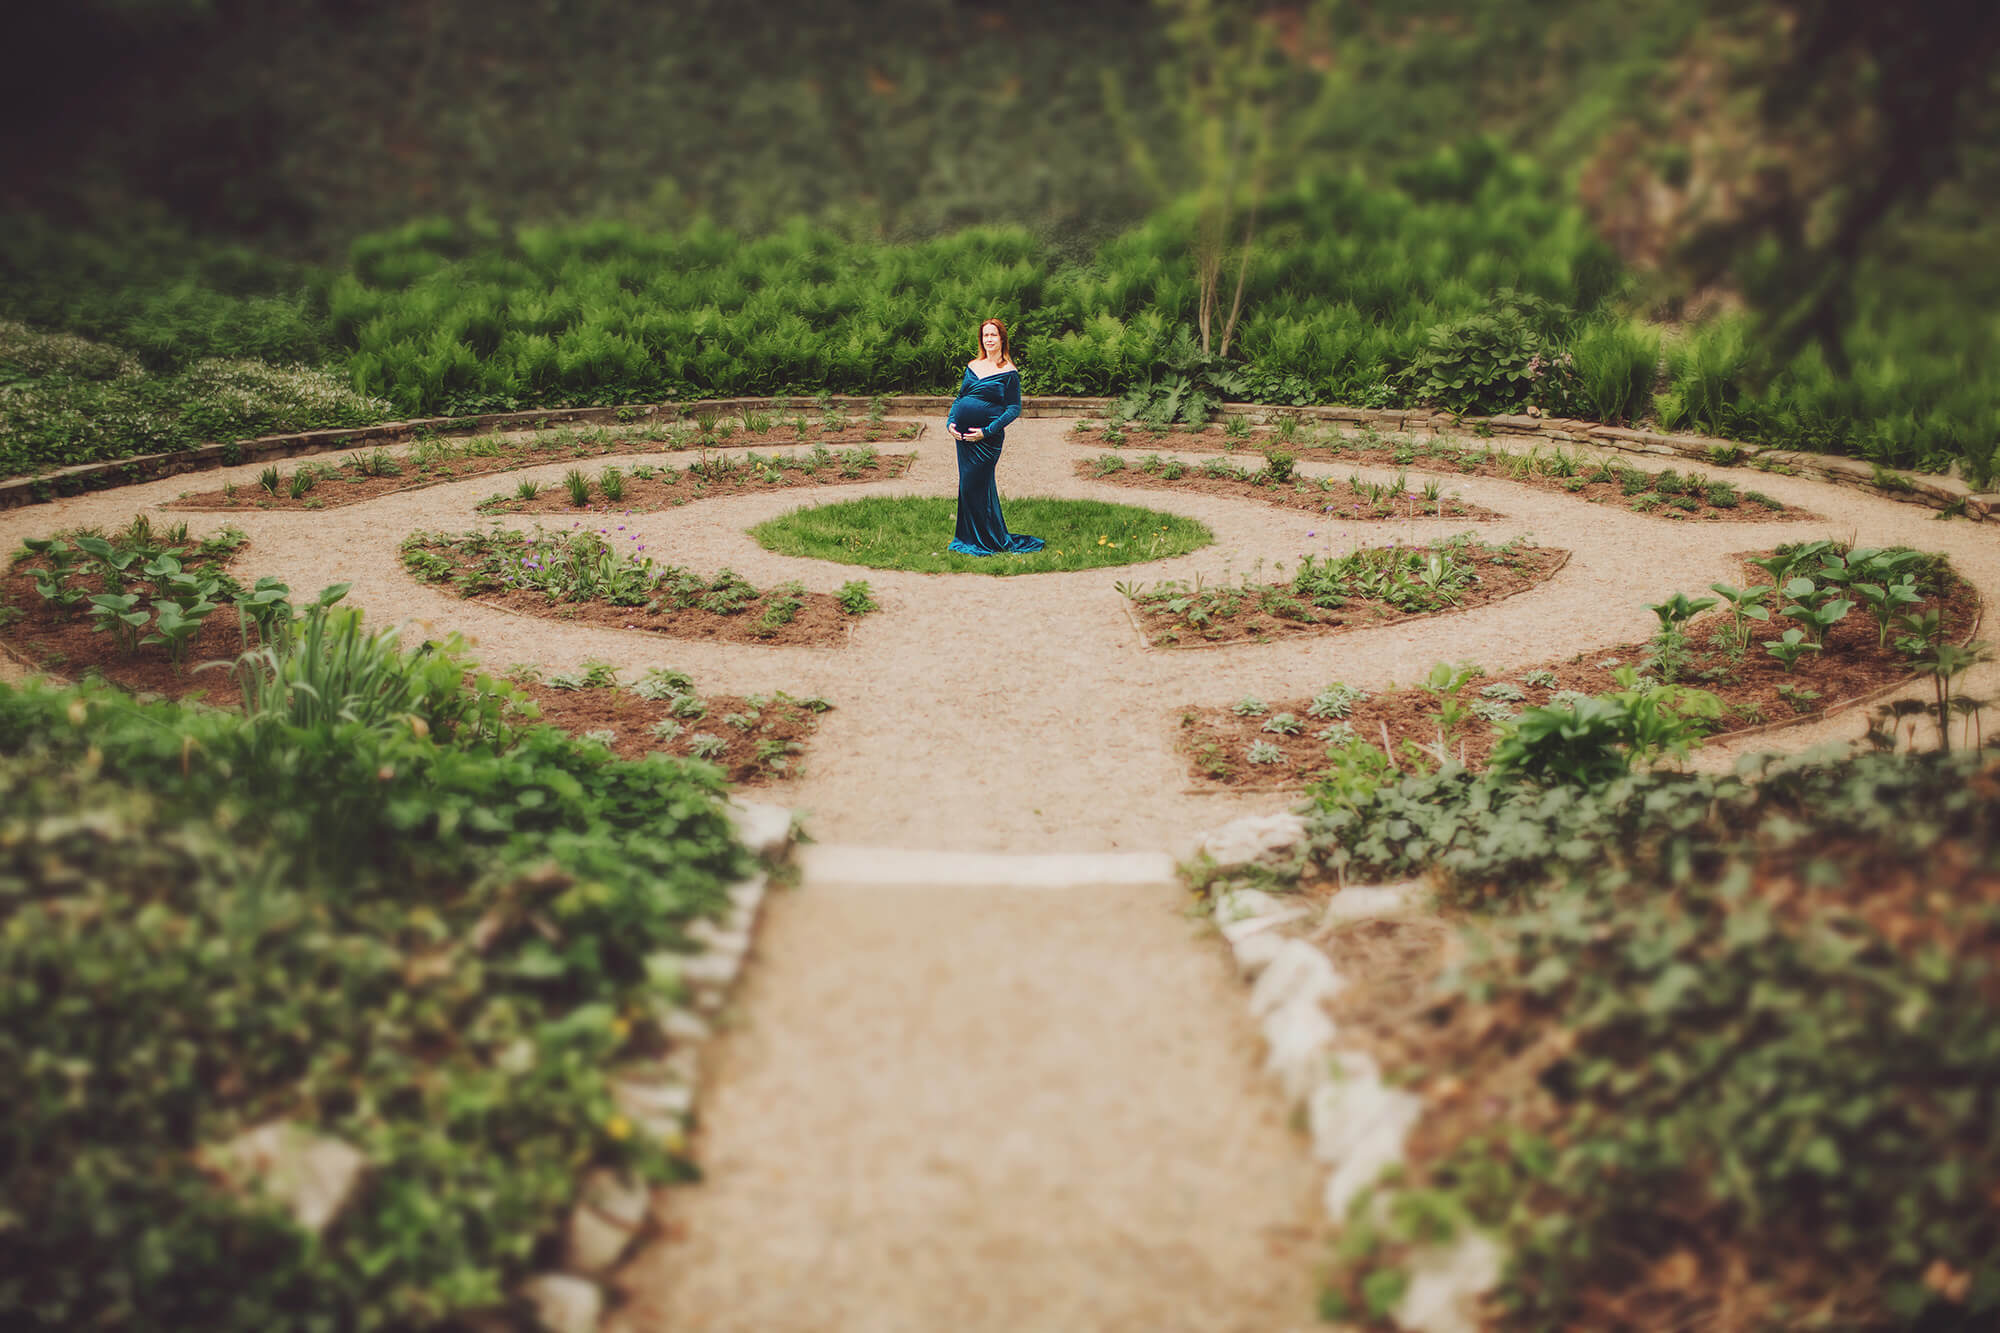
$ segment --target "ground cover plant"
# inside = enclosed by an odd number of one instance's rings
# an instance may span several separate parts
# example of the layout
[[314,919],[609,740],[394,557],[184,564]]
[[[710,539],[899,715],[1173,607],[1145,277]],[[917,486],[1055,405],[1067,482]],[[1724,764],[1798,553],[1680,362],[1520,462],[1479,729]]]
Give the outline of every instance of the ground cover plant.
[[1427,1105],[1397,1176],[1357,1199],[1341,1232],[1323,1305],[1325,1315],[1380,1328],[1408,1286],[1411,1251],[1477,1227],[1500,1240],[1509,1258],[1485,1314],[1494,1327],[1974,1328],[2000,1310],[2000,1209],[1980,1183],[2000,1169],[1993,960],[2000,922],[2000,757],[1993,749],[1747,759],[1732,776],[1609,770],[1593,778],[1517,768],[1476,776],[1454,766],[1370,788],[1316,785],[1303,864],[1279,875],[1365,881],[1429,872],[1447,911],[1467,928],[1454,966],[1399,923],[1374,922],[1329,934],[1325,945],[1347,975],[1392,974],[1399,1004],[1358,983],[1333,1003],[1344,1042],[1373,1054],[1388,1078],[1423,1093]]
[[783,691],[746,695],[700,694],[687,673],[665,668],[651,669],[627,686],[607,664],[586,664],[583,669],[561,673],[519,667],[508,677],[536,707],[542,721],[601,744],[623,760],[657,753],[714,764],[733,785],[746,786],[793,779],[803,775],[805,752],[821,715],[833,706],[820,697],[795,698]]
[[1125,486],[1195,492],[1256,499],[1268,505],[1329,516],[1329,520],[1362,522],[1423,517],[1460,517],[1484,521],[1505,516],[1447,493],[1436,479],[1412,479],[1405,470],[1389,481],[1374,482],[1352,473],[1345,479],[1296,473],[1296,456],[1289,451],[1273,448],[1261,467],[1242,466],[1217,458],[1195,467],[1152,453],[1129,465],[1123,455],[1114,453],[1076,463],[1078,476]]
[[149,367],[128,348],[0,318],[0,476],[32,475],[78,464],[287,431],[368,425],[392,417],[396,409],[386,400],[355,391],[344,367],[322,368],[241,356],[208,356],[168,370]]
[[566,475],[560,487],[547,488],[524,482],[513,495],[496,495],[478,505],[481,514],[648,513],[700,500],[786,488],[842,485],[892,479],[908,471],[915,454],[879,455],[871,445],[830,451],[822,445],[802,453],[764,455],[753,451],[740,455],[716,453],[677,469],[669,464],[610,467],[591,474],[578,469]]
[[956,501],[948,497],[870,497],[798,510],[752,527],[751,535],[767,549],[783,554],[868,566],[934,573],[978,573],[1002,575],[1068,571],[1135,563],[1181,555],[1213,542],[1213,531],[1195,520],[1147,509],[1097,501],[1027,497],[1006,499],[1003,507],[1011,531],[1042,537],[1046,546],[1039,552],[978,557],[947,551],[955,527]]
[[1304,555],[1290,580],[1260,581],[1249,574],[1211,584],[1202,579],[1117,584],[1145,641],[1156,647],[1185,647],[1271,639],[1288,635],[1356,628],[1485,604],[1527,589],[1552,576],[1567,557],[1567,552],[1517,541],[1493,546],[1468,533],[1428,546],[1358,547],[1342,555]]
[[[1119,437],[1116,449],[1143,438],[1144,448],[1167,451],[1233,453],[1277,450],[1297,461],[1412,467],[1497,478],[1661,518],[1744,521],[1805,520],[1818,517],[1807,510],[1781,502],[1738,477],[1718,477],[1708,472],[1640,469],[1616,457],[1579,447],[1538,443],[1515,449],[1481,440],[1382,436],[1370,429],[1353,436],[1333,426],[1305,427],[1295,420],[1273,428],[1244,429],[1236,433],[1216,428],[1135,437],[1114,426],[1080,422],[1071,435],[1081,442]],[[1712,466],[1732,467],[1740,456],[1720,453]],[[1091,468],[1115,475],[1118,470],[1106,456]],[[1154,453],[1138,465],[1145,469],[1168,466]],[[1198,472],[1203,465],[1182,464],[1178,476]]]
[[[731,494],[809,479],[821,485],[898,473],[908,466],[908,455],[880,456],[868,442],[888,435],[909,440],[922,432],[918,422],[876,426],[825,421],[775,426],[751,413],[759,429],[738,431],[709,412],[697,419],[579,429],[561,426],[521,433],[452,437],[422,430],[408,448],[359,451],[337,458],[301,461],[286,469],[268,464],[250,487],[233,483],[181,497],[165,507],[184,510],[274,509],[320,510],[435,484],[560,460],[587,460],[625,454],[693,450],[701,457],[689,470],[701,494]],[[800,459],[788,453],[739,460],[724,451],[764,442],[781,447],[810,440],[814,446]],[[580,510],[609,501],[602,484],[604,470],[585,471]],[[529,505],[543,488],[536,482],[533,494],[516,493],[515,500]],[[652,471],[663,479],[681,474],[662,464]],[[619,470],[618,485],[640,476],[638,471]],[[856,446],[830,451],[826,445],[844,442]]]
[[418,532],[403,540],[403,565],[422,582],[451,585],[459,595],[523,613],[576,622],[664,633],[679,637],[777,644],[844,643],[850,623],[875,608],[864,584],[838,594],[809,592],[796,580],[758,589],[727,568],[710,575],[654,561],[639,536],[605,518],[603,528],[573,524],[569,530],[523,532],[497,528],[462,534]]
[[[334,603],[338,591],[268,618],[270,637],[219,677],[242,688],[242,710],[137,701],[110,687],[0,689],[0,1011],[0,1075],[13,1092],[3,1192],[30,1225],[9,1227],[0,1305],[12,1324],[253,1330],[304,1325],[374,1330],[435,1326],[500,1308],[553,1248],[582,1174],[594,1165],[633,1171],[656,1183],[688,1175],[682,1143],[643,1132],[615,1109],[607,1079],[620,1062],[669,1051],[662,1019],[678,996],[673,956],[693,950],[690,928],[727,908],[726,886],[749,868],[723,813],[720,771],[657,756],[629,763],[547,726],[520,727],[510,686],[477,673],[449,642],[405,650]],[[334,1140],[360,1154],[364,1175],[328,1217],[304,1211],[282,1166],[261,1168],[229,1146],[245,1131],[282,1124],[307,1141]]]
[[1951,683],[1983,650],[1962,645],[1980,615],[1977,595],[1940,557],[1899,549],[1854,549],[1815,540],[1747,558],[1744,586],[1719,582],[1705,599],[1677,593],[1652,606],[1661,628],[1648,642],[1620,644],[1498,675],[1474,663],[1438,664],[1418,683],[1356,698],[1343,686],[1330,686],[1323,699],[1275,701],[1270,710],[1312,720],[1294,733],[1273,734],[1259,719],[1220,706],[1190,707],[1180,713],[1180,745],[1194,777],[1206,783],[1258,786],[1375,781],[1452,762],[1476,769],[1524,750],[1556,755],[1601,735],[1620,735],[1657,754],[1685,748],[1701,739],[1812,716],[1896,682],[1920,678],[1936,684],[1935,720],[1968,733],[1979,724],[1969,702],[1954,703]]

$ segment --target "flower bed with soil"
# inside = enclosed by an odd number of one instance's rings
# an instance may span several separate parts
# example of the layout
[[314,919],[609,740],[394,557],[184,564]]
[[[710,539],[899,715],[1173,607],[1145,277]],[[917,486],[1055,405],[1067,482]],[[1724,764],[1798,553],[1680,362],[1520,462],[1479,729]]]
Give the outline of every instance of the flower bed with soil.
[[513,496],[497,495],[477,505],[478,511],[487,514],[650,513],[700,500],[797,487],[849,485],[901,477],[914,461],[915,454],[881,455],[866,445],[834,452],[819,446],[801,455],[761,455],[753,451],[739,458],[718,454],[677,469],[669,465],[640,465],[627,470],[607,467],[593,477],[575,468],[557,486],[523,478]]
[[1404,477],[1382,485],[1358,479],[1306,478],[1293,474],[1289,465],[1251,470],[1217,459],[1192,469],[1176,460],[1149,455],[1130,466],[1123,455],[1110,454],[1076,463],[1077,476],[1124,486],[1194,492],[1258,500],[1273,506],[1315,514],[1328,514],[1344,521],[1368,521],[1425,517],[1460,517],[1478,521],[1497,519],[1504,515],[1444,493],[1435,482],[1413,491]]
[[[1080,423],[1071,433],[1080,444],[1098,440],[1125,449],[1129,440],[1150,450],[1235,453],[1283,457],[1285,469],[1299,461],[1356,463],[1380,466],[1422,467],[1488,477],[1573,495],[1583,500],[1662,518],[1722,521],[1804,521],[1818,516],[1757,491],[1700,473],[1647,472],[1610,457],[1583,450],[1537,444],[1522,452],[1469,441],[1383,439],[1370,432],[1355,439],[1331,428],[1288,439],[1270,430],[1231,433],[1223,427],[1121,436],[1115,443],[1090,423]],[[1733,466],[1727,453],[1718,453],[1714,466]]]
[[[1191,707],[1181,712],[1179,744],[1196,784],[1206,787],[1300,787],[1357,760],[1390,771],[1434,767],[1443,757],[1482,769],[1504,726],[1526,709],[1564,705],[1581,698],[1663,681],[1707,692],[1721,702],[1716,716],[1706,719],[1708,735],[1722,736],[1817,715],[1923,673],[1920,650],[1897,646],[1912,627],[1892,625],[1887,634],[1858,606],[1826,628],[1821,649],[1798,649],[1811,635],[1773,610],[1769,621],[1745,620],[1741,632],[1727,608],[1678,629],[1684,643],[1627,643],[1491,678],[1475,665],[1435,669],[1429,685],[1370,693],[1335,684],[1311,699],[1266,701],[1250,695],[1229,707]],[[1950,571],[1941,557],[1923,557],[1918,599],[1896,609],[1912,623],[1932,617],[1921,637],[1931,646],[1960,643],[1977,627],[1981,603],[1972,587]],[[1761,572],[1746,560],[1746,576]]]
[[1144,589],[1120,583],[1128,611],[1143,640],[1152,647],[1196,648],[1362,628],[1477,607],[1515,595],[1551,578],[1569,558],[1565,550],[1514,543],[1498,546],[1476,542],[1469,533],[1434,546],[1359,549],[1343,557],[1305,557],[1291,581],[1253,584],[1247,577],[1237,583],[1203,587],[1201,580],[1163,582]]
[[[94,674],[137,695],[181,701],[201,700],[233,708],[241,703],[236,676],[225,669],[201,669],[204,664],[232,662],[248,647],[267,639],[254,615],[290,590],[267,579],[248,589],[224,568],[246,548],[241,533],[231,528],[196,544],[179,527],[156,535],[142,523],[113,538],[70,533],[22,553],[0,581],[0,616],[9,650],[33,668],[73,677]],[[699,696],[684,673],[656,671],[631,690],[618,689],[612,669],[597,664],[575,677],[517,669],[516,687],[540,709],[540,720],[579,736],[597,735],[620,760],[654,753],[701,759],[721,767],[730,782],[751,785],[796,776],[802,753],[828,703],[784,694]],[[174,595],[190,602],[194,625],[178,642],[141,642]],[[149,624],[118,631],[105,613],[93,613],[93,597],[118,596],[129,587]],[[91,554],[92,549],[125,566],[131,577],[107,580],[105,560]],[[148,608],[144,593],[159,595]]]
[[789,646],[844,644],[852,621],[876,608],[865,581],[851,581],[837,594],[808,592],[795,581],[760,590],[726,568],[709,577],[643,556],[644,544],[615,531],[583,529],[548,534],[539,530],[532,536],[516,531],[414,534],[402,543],[403,565],[422,582],[451,584],[461,596],[509,611],[587,625],[651,631],[682,638]]
[[541,720],[585,739],[603,742],[619,759],[636,759],[655,752],[717,764],[732,784],[749,786],[800,777],[804,750],[829,704],[820,698],[797,699],[782,691],[745,696],[695,694],[692,680],[680,672],[654,671],[633,688],[620,688],[605,668],[595,667],[577,675],[516,673],[514,683],[540,708]]
[[335,462],[300,462],[283,471],[275,463],[264,468],[251,486],[228,483],[219,488],[186,495],[164,506],[169,509],[206,511],[240,509],[314,511],[347,505],[389,494],[540,464],[663,451],[804,445],[869,445],[884,439],[912,440],[923,432],[921,422],[852,421],[830,415],[812,423],[797,417],[777,423],[754,411],[746,415],[761,428],[733,430],[725,422],[706,432],[691,424],[608,428],[585,432],[557,429],[518,439],[496,435],[457,440],[435,437],[420,439],[401,455],[380,448]]

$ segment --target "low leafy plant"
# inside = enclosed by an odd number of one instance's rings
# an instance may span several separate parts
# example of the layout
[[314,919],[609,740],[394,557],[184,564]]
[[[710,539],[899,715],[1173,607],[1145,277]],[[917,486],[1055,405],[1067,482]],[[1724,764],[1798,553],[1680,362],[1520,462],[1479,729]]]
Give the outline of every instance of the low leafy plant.
[[879,604],[873,599],[870,584],[864,580],[851,580],[844,583],[836,594],[836,599],[843,613],[855,618],[879,609]]
[[1787,628],[1778,639],[1767,641],[1764,646],[1766,653],[1778,661],[1781,667],[1788,672],[1793,671],[1801,657],[1806,653],[1822,651],[1822,644],[1807,637],[1806,632],[1798,628]]

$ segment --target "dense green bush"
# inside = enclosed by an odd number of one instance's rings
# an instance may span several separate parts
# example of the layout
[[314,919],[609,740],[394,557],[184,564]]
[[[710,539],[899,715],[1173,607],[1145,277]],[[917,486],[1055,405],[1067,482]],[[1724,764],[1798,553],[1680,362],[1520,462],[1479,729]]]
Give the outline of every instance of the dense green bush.
[[[744,859],[721,812],[715,770],[657,758],[631,764],[546,727],[519,733],[417,726],[408,716],[302,725],[182,705],[139,705],[109,688],[0,690],[0,1086],[7,1090],[0,1243],[0,1319],[11,1326],[241,1329],[413,1327],[500,1301],[528,1270],[590,1163],[627,1166],[664,1180],[677,1170],[668,1145],[646,1142],[614,1114],[605,1077],[614,1060],[653,1041],[648,953],[689,947],[684,927],[720,910]],[[348,1142],[369,1160],[360,1195],[316,1241],[268,1204],[236,1197],[198,1166],[194,1152],[275,1117]]]
[[[15,473],[233,435],[398,416],[732,395],[946,391],[980,317],[996,313],[1012,324],[1028,394],[1127,395],[1133,412],[1197,423],[1223,398],[1495,412],[1525,406],[1619,423],[1654,415],[1662,426],[1938,469],[1957,460],[1976,481],[1990,475],[2000,410],[1961,348],[1911,313],[1855,335],[1856,373],[1836,378],[1814,352],[1778,368],[1761,363],[1740,319],[1700,325],[1666,344],[1620,311],[1625,278],[1610,251],[1542,171],[1497,151],[1441,153],[1437,187],[1412,192],[1341,174],[1308,180],[1266,204],[1245,278],[1243,316],[1229,360],[1201,351],[1195,338],[1194,207],[1173,203],[1073,263],[1023,227],[987,226],[910,241],[865,240],[802,220],[747,238],[702,221],[670,231],[608,221],[513,228],[425,219],[354,241],[344,271],[301,274],[162,243],[124,265],[90,241],[34,236],[49,273],[0,298],[0,313],[101,338],[122,351],[33,348],[19,325],[0,350],[0,470]],[[259,370],[253,362],[338,365],[351,390],[308,370]]]

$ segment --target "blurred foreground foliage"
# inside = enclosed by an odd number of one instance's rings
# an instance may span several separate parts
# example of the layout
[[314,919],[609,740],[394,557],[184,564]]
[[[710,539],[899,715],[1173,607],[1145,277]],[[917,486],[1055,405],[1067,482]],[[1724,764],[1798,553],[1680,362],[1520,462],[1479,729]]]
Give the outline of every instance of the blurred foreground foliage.
[[[657,758],[629,763],[547,727],[459,725],[469,699],[505,691],[444,651],[399,654],[388,640],[340,658],[370,663],[364,693],[343,696],[331,658],[309,673],[340,710],[295,710],[280,696],[252,715],[197,705],[141,703],[109,687],[0,689],[0,1084],[7,1098],[0,1181],[0,1320],[12,1328],[411,1329],[501,1305],[549,1248],[587,1167],[622,1166],[662,1181],[686,1172],[676,1145],[649,1141],[615,1116],[607,1079],[613,1062],[659,1042],[651,1017],[662,995],[646,956],[691,947],[685,928],[720,911],[746,860],[722,812],[716,770]],[[351,1144],[367,1161],[355,1197],[316,1235],[201,1151],[274,1119]],[[370,700],[409,697],[419,712],[383,714]]]
[[1991,749],[1943,754],[1814,755],[1746,760],[1732,777],[1649,771],[1579,787],[1447,769],[1364,793],[1322,790],[1306,864],[1364,879],[1435,870],[1443,901],[1477,919],[1471,953],[1397,1022],[1386,1072],[1431,1094],[1406,1172],[1354,1206],[1327,1301],[1330,1312],[1380,1314],[1404,1289],[1411,1250],[1474,1227],[1495,1233],[1511,1256],[1495,1305],[1499,1327],[1935,1328],[1990,1328],[2000,1299],[2000,1043],[2000,755]]

